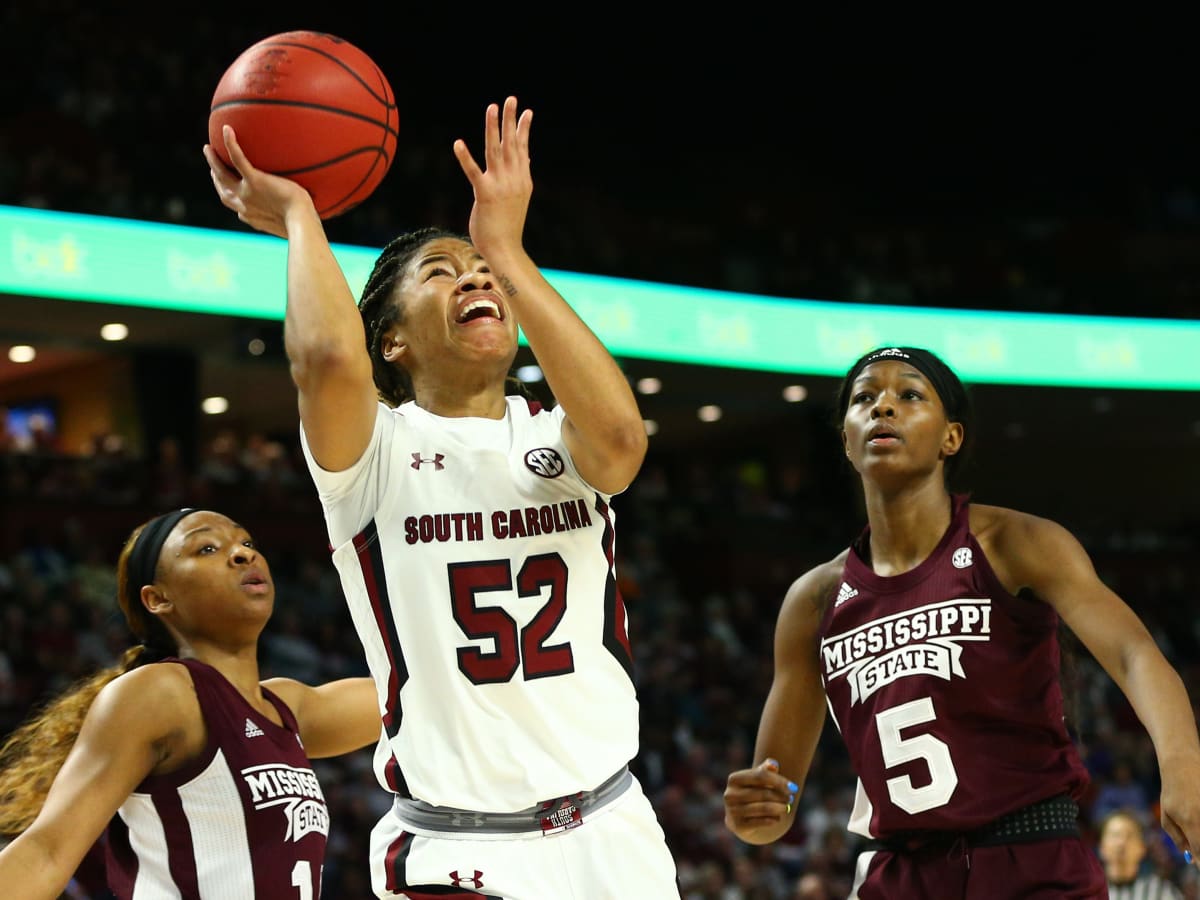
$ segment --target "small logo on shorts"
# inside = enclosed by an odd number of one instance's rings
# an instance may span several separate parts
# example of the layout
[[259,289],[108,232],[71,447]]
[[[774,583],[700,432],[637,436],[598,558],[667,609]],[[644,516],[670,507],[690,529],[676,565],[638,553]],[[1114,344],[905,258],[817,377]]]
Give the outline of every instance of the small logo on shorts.
[[960,547],[952,554],[952,563],[956,568],[963,569],[971,566],[973,561],[972,550],[968,547]]
[[575,801],[581,795],[577,794],[571,796],[545,802],[540,810],[542,830],[544,835],[554,834],[583,825],[582,813]]
[[473,875],[460,875],[458,871],[454,870],[447,874],[453,885],[457,887],[474,889],[478,890],[483,888],[484,884],[482,880],[483,871],[477,870],[473,870]]

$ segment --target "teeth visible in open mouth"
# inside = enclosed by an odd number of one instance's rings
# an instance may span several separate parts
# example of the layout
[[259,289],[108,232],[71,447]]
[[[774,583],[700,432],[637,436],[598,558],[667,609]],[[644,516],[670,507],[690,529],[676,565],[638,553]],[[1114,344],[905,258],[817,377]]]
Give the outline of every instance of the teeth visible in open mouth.
[[463,322],[470,318],[475,311],[482,310],[487,314],[495,318],[500,318],[500,311],[498,305],[493,301],[486,299],[478,299],[470,302],[459,312],[458,321]]

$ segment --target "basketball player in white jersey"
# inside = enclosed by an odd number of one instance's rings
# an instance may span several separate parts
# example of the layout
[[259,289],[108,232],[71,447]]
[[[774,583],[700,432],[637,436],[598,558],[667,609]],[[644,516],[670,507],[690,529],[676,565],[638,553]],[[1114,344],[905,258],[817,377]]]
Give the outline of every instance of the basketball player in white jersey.
[[[656,816],[627,765],[638,751],[638,708],[624,605],[616,586],[613,496],[627,489],[642,464],[647,438],[635,397],[609,353],[544,277],[523,249],[522,236],[532,185],[529,162],[530,109],[519,115],[513,97],[486,110],[484,170],[459,140],[453,150],[475,193],[468,239],[434,229],[401,236],[382,251],[357,307],[308,195],[297,184],[253,169],[228,128],[223,136],[236,172],[204,148],[219,196],[245,223],[289,240],[285,343],[298,391],[303,447],[324,508],[333,555],[370,668],[386,701],[375,769],[395,801],[372,834],[372,881],[378,897],[490,897],[504,900],[678,898],[675,866]],[[552,411],[505,392],[516,351],[519,322],[558,402]]]
[[314,688],[283,677],[259,681],[258,638],[273,609],[275,593],[269,566],[243,527],[211,510],[179,509],[154,518],[131,533],[117,562],[118,599],[130,630],[141,640],[115,665],[68,689],[10,736],[0,754],[0,834],[20,834],[0,852],[0,893],[8,900],[52,900],[60,896],[87,853],[104,834],[107,886],[117,900],[182,897],[205,900],[314,900],[319,897],[330,818],[311,760],[371,746],[380,734],[376,688],[369,678],[342,679]]

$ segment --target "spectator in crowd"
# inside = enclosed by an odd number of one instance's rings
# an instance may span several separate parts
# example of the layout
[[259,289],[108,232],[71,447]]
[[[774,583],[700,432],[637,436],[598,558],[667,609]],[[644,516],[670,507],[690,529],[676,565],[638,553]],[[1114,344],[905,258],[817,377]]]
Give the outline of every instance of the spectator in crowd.
[[1145,813],[1139,813],[1138,808],[1121,808],[1108,813],[1100,823],[1098,852],[1104,867],[1110,900],[1182,900],[1183,894],[1175,884],[1147,868],[1148,847],[1146,835]]

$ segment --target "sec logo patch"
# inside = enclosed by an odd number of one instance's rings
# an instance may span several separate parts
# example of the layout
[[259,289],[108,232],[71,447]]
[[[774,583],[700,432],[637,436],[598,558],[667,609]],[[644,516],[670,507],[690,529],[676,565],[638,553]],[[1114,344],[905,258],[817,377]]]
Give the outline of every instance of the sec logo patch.
[[565,462],[559,453],[551,448],[539,448],[529,451],[525,456],[524,461],[527,468],[538,476],[549,479],[558,478],[565,470]]

